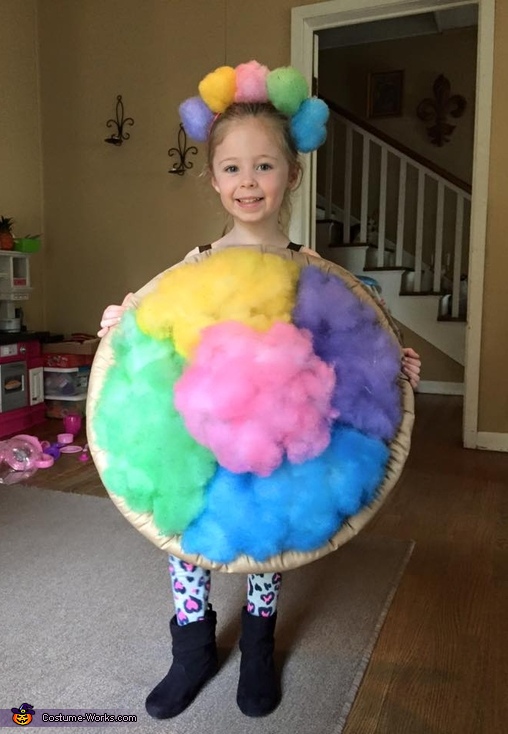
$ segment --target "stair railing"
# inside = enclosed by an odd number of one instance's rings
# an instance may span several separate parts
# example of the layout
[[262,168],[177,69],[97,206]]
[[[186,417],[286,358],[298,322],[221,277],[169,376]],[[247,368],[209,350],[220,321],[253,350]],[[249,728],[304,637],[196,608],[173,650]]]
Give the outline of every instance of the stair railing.
[[[437,196],[434,229],[431,235],[435,238],[431,266],[433,272],[432,289],[435,294],[443,292],[444,226],[445,198],[454,197],[456,204],[452,243],[447,242],[446,266],[452,270],[451,287],[451,318],[458,318],[460,304],[464,232],[469,223],[471,186],[438,167],[349,112],[326,100],[331,109],[327,141],[324,153],[326,157],[325,176],[325,218],[332,219],[332,206],[338,206],[343,212],[343,243],[351,243],[352,209],[352,193],[355,174],[361,176],[361,196],[359,241],[366,244],[369,213],[369,193],[372,187],[371,153],[377,146],[380,156],[380,170],[377,185],[378,222],[377,237],[377,267],[385,266],[388,177],[398,165],[397,217],[395,249],[395,267],[403,267],[403,258],[406,242],[405,232],[411,217],[414,221],[414,260],[414,293],[422,292],[422,274],[429,268],[423,259],[423,244],[427,180],[434,180],[437,185]],[[339,152],[343,159],[343,192],[342,201],[338,201],[334,191],[334,175]],[[416,206],[408,204],[407,188],[408,173],[413,168],[417,176]],[[361,159],[361,172],[353,167],[353,153],[354,136],[360,141]]]

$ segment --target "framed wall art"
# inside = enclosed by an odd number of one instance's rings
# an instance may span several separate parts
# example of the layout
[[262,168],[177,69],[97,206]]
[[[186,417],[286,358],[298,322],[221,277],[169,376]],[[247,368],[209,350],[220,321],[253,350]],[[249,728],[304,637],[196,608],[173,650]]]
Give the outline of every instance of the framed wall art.
[[375,118],[397,116],[402,115],[403,101],[403,91],[404,73],[402,70],[370,73],[368,79],[368,91],[367,114],[367,118]]

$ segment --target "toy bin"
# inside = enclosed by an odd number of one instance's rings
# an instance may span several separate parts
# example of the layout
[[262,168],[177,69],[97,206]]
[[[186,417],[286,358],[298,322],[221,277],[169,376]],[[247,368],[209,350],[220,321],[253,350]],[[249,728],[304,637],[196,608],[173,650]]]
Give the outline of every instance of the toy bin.
[[41,247],[41,242],[40,238],[34,237],[27,237],[23,238],[15,238],[14,243],[14,250],[27,253],[34,253],[39,251]]
[[91,366],[93,359],[93,355],[67,354],[58,354],[48,353],[43,355],[44,367],[65,368],[84,366]]
[[80,366],[82,367],[59,368],[44,368],[44,393],[46,397],[51,398],[78,396],[86,396],[90,371],[90,366]]
[[45,398],[46,416],[50,418],[56,418],[61,419],[69,413],[77,413],[84,417],[86,413],[86,396],[74,396],[76,397],[58,398]]

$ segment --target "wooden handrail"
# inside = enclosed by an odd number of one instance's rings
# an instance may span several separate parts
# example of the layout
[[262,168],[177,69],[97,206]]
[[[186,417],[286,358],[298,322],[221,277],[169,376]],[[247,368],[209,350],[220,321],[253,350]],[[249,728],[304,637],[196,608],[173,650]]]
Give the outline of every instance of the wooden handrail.
[[471,195],[472,191],[471,185],[438,166],[428,159],[416,152],[405,146],[390,136],[376,128],[360,117],[342,107],[323,96],[319,95],[322,100],[327,104],[330,109],[359,127],[397,150],[404,155],[432,171],[466,193]]

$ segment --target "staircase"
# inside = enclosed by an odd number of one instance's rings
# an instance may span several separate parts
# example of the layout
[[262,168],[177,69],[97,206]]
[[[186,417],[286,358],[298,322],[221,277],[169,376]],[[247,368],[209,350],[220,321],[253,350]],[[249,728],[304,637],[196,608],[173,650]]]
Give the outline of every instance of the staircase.
[[467,261],[471,192],[468,185],[443,171],[350,113],[325,99],[331,110],[328,140],[318,154],[316,249],[324,257],[341,265],[357,275],[373,277],[381,288],[384,299],[394,318],[460,364],[464,365],[467,297]]

